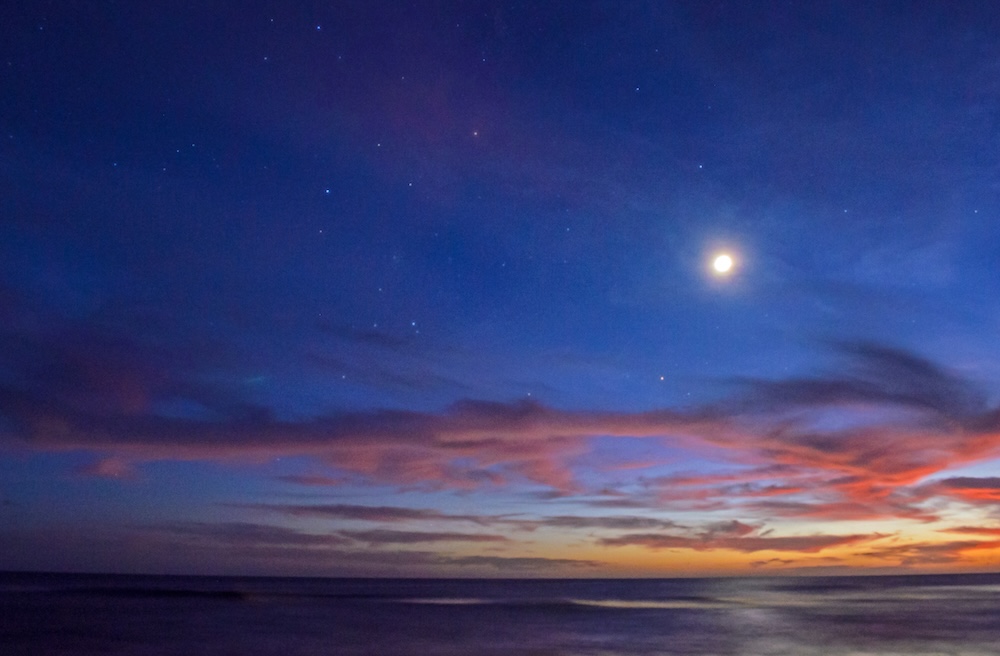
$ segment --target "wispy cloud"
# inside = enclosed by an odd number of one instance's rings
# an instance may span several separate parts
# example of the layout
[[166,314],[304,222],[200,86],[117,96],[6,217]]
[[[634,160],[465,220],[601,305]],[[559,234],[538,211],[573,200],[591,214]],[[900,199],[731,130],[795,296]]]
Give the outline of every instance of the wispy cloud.
[[882,545],[860,553],[859,555],[890,561],[906,566],[953,564],[962,560],[970,552],[1000,549],[1000,540],[962,540],[934,543],[925,542]]
[[488,555],[460,556],[411,549],[406,547],[431,544],[468,543],[498,544],[507,542],[507,537],[496,535],[439,532],[380,530],[358,531],[310,532],[273,525],[242,522],[171,522],[162,524],[133,527],[119,538],[134,541],[137,537],[154,553],[171,552],[196,553],[215,562],[225,560],[227,554],[242,559],[285,562],[292,567],[297,559],[308,568],[321,564],[343,573],[383,573],[398,568],[402,571],[490,570],[511,573],[599,567],[604,563],[583,559]]
[[612,538],[601,538],[598,543],[604,547],[639,546],[654,550],[671,549],[688,549],[699,551],[722,549],[748,553],[767,551],[814,553],[833,547],[854,544],[875,539],[881,536],[860,534],[846,535],[767,536],[690,537],[681,535],[659,534],[630,534]]
[[961,526],[942,530],[943,532],[952,533],[957,533],[977,535],[994,536],[1000,538],[1000,527],[996,526],[989,527],[971,526]]
[[334,534],[311,533],[278,526],[240,522],[211,523],[207,522],[176,522],[148,527],[137,527],[135,529],[177,538],[189,543],[219,547],[234,546],[262,548],[260,547],[330,548],[350,543],[351,539]]
[[343,479],[323,475],[311,474],[292,474],[288,475],[276,476],[275,480],[296,485],[322,487],[332,487],[344,484]]
[[[445,575],[459,573],[472,576],[528,576],[589,570],[607,565],[597,560],[527,556],[517,554],[455,555],[448,552],[449,543],[486,546],[506,544],[495,540],[458,539],[444,534],[409,537],[397,534],[346,536],[333,532],[317,532],[249,522],[193,522],[180,521],[141,525],[90,527],[65,527],[37,530],[16,529],[0,532],[0,546],[8,561],[26,569],[48,569],[60,564],[59,554],[48,547],[55,543],[79,553],[91,567],[108,571],[135,572],[242,574],[265,572],[295,575],[314,574],[320,571],[331,576]],[[420,549],[420,545],[433,545],[437,550]]]
[[276,512],[293,516],[316,517],[334,519],[386,522],[417,521],[440,521],[444,520],[465,521],[481,524],[488,523],[488,518],[474,515],[455,515],[431,509],[419,509],[395,506],[373,506],[342,504],[301,504],[289,505],[267,504],[237,506],[241,507]]
[[586,529],[595,528],[615,530],[661,529],[678,527],[677,522],[650,517],[630,516],[605,516],[565,515],[561,516],[544,517],[533,521],[523,519],[523,524],[563,529]]
[[112,458],[101,458],[91,463],[77,468],[74,472],[81,476],[88,477],[114,479],[121,480],[133,480],[138,477],[138,473],[132,463],[118,458],[110,457]]
[[[865,344],[839,345],[847,360],[841,370],[811,378],[739,381],[738,392],[727,400],[703,407],[632,412],[564,410],[529,401],[507,403],[465,400],[439,413],[393,410],[335,413],[302,420],[277,419],[265,408],[218,405],[213,419],[178,418],[145,411],[98,411],[92,403],[77,403],[71,394],[42,395],[41,388],[0,387],[0,409],[6,428],[1,438],[7,445],[41,451],[89,450],[123,471],[151,460],[250,460],[292,455],[311,456],[334,468],[375,482],[449,489],[468,489],[538,483],[567,495],[589,492],[581,476],[579,457],[590,452],[596,438],[625,437],[665,441],[711,458],[723,457],[741,468],[730,473],[639,479],[643,492],[666,508],[714,509],[741,508],[756,515],[836,519],[908,518],[929,521],[937,516],[923,504],[938,495],[973,503],[996,501],[998,484],[994,479],[949,478],[923,485],[923,479],[963,464],[986,460],[1000,452],[1000,409],[988,405],[976,384],[906,351]],[[630,506],[630,492],[620,499],[591,499],[595,503]]]
[[604,566],[604,562],[585,559],[566,559],[535,557],[472,556],[451,558],[450,563],[461,566],[483,566],[505,572],[518,571],[536,571],[549,572],[560,568],[579,569],[592,569]]
[[1000,504],[1000,477],[952,477],[939,480],[930,485],[930,489],[940,494],[953,497],[972,504]]
[[784,566],[791,565],[799,561],[795,559],[779,558],[776,557],[764,560],[752,561],[748,564],[752,568],[759,568],[771,566]]
[[393,524],[398,523],[431,523],[450,522],[469,523],[481,526],[500,526],[522,530],[532,531],[542,528],[553,528],[563,530],[587,529],[629,530],[678,528],[682,526],[671,520],[646,516],[626,515],[597,516],[589,515],[563,515],[532,517],[521,515],[483,515],[446,513],[438,510],[392,506],[373,506],[341,504],[257,504],[234,506],[240,508],[268,511],[298,517],[308,517]]
[[507,542],[508,538],[500,535],[486,534],[475,534],[451,532],[437,532],[405,531],[377,529],[362,531],[339,531],[337,535],[348,539],[366,543],[372,546],[379,545],[419,544],[423,543],[442,542]]

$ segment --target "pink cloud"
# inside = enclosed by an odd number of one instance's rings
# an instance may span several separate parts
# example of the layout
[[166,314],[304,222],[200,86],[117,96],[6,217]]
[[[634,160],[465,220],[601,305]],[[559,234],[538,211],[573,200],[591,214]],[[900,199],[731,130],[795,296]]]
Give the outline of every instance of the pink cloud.
[[82,476],[123,480],[134,480],[138,477],[138,473],[133,463],[119,458],[111,457],[102,458],[90,464],[77,469],[76,473]]
[[[917,357],[889,349],[856,347],[854,369],[821,378],[746,382],[746,392],[720,404],[681,411],[666,409],[637,412],[563,410],[528,401],[509,403],[462,401],[439,413],[392,410],[333,414],[300,421],[279,420],[259,411],[214,421],[172,418],[132,412],[111,415],[9,389],[0,389],[0,408],[14,430],[1,437],[7,444],[40,451],[87,450],[101,455],[105,473],[114,474],[114,463],[139,463],[155,460],[205,460],[260,461],[279,456],[311,456],[333,468],[382,483],[452,490],[539,483],[568,495],[588,492],[579,464],[597,440],[621,437],[668,442],[708,458],[746,465],[747,469],[711,475],[691,474],[641,481],[651,498],[666,507],[701,509],[737,507],[764,515],[853,519],[900,517],[928,520],[935,514],[921,507],[931,497],[944,495],[971,503],[995,502],[998,486],[989,480],[955,478],[924,486],[921,481],[955,466],[986,460],[1000,454],[1000,410],[985,406],[971,385]],[[827,429],[817,420],[832,413],[857,419],[849,428]]]

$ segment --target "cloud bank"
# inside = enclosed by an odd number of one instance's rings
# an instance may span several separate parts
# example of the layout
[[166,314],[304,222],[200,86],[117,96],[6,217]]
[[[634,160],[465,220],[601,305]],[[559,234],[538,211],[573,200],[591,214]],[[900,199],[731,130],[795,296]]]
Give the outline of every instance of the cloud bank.
[[[336,487],[346,480],[429,490],[549,489],[554,498],[575,499],[585,506],[725,514],[739,518],[831,521],[912,520],[926,523],[938,520],[947,502],[994,510],[1000,498],[1000,482],[993,477],[946,476],[950,469],[995,458],[1000,450],[1000,414],[976,384],[910,352],[869,344],[838,345],[844,366],[820,376],[779,380],[738,379],[731,397],[705,406],[632,412],[561,409],[530,401],[462,400],[439,413],[389,409],[335,413],[294,420],[278,418],[265,408],[242,405],[207,418],[168,416],[128,403],[109,409],[107,391],[97,388],[89,399],[30,386],[0,385],[0,422],[3,448],[41,452],[86,451],[98,459],[77,474],[132,479],[145,462],[160,461],[261,462],[274,457],[305,456],[336,474],[283,476],[283,483],[307,487]],[[677,549],[816,553],[878,538],[870,533],[770,535],[742,522],[694,533],[672,519],[650,515],[491,516],[399,507],[340,504],[285,504],[257,509],[300,518],[381,522],[379,527],[337,530],[329,539],[372,546],[435,543],[505,543],[506,534],[387,527],[408,522],[455,522],[520,530],[603,531],[594,543],[604,548],[634,546],[652,550]],[[599,465],[582,465],[582,457],[593,453],[598,442],[621,438],[648,442],[653,450],[675,448],[721,464],[710,471],[649,476],[642,465],[622,479],[620,462],[602,472]],[[879,547],[866,553],[872,558],[894,557],[901,562],[939,562],[993,544],[973,539],[946,546]]]

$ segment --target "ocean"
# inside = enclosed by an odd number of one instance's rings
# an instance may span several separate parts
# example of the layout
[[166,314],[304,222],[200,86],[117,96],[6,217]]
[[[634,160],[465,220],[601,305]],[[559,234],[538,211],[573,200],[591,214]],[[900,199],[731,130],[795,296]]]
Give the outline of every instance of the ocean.
[[1000,655],[1000,575],[954,575],[804,578],[742,578],[630,580],[461,580],[240,578],[0,573],[0,655],[211,655],[548,656],[610,656],[641,655],[786,656]]

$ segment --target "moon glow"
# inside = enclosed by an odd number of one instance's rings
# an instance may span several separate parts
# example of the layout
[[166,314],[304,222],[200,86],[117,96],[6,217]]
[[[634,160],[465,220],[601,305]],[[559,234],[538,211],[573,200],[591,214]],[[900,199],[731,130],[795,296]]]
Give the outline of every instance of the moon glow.
[[719,274],[727,274],[732,270],[733,264],[733,260],[731,256],[727,254],[719,254],[714,259],[712,265],[715,272]]

